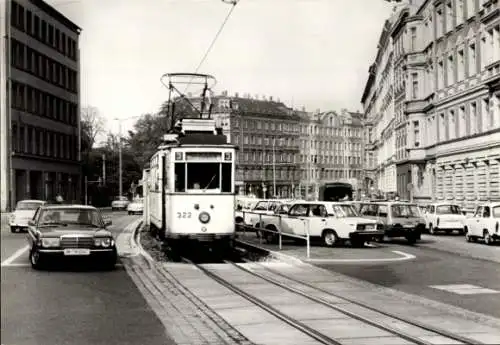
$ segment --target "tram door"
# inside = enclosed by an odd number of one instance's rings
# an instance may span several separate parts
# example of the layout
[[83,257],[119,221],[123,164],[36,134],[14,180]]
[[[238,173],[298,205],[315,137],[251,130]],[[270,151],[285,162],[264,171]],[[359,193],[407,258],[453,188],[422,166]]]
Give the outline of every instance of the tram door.
[[161,158],[162,179],[161,200],[161,217],[162,221],[161,238],[162,238],[162,240],[166,233],[167,228],[166,221],[166,206],[167,180],[168,174],[166,160],[166,155],[162,155]]

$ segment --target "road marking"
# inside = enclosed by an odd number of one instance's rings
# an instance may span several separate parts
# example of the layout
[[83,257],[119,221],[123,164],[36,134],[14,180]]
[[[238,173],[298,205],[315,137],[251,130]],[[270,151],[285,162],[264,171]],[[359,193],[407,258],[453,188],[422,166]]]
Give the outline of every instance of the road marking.
[[464,295],[487,294],[495,294],[500,293],[500,291],[495,290],[481,287],[479,286],[468,284],[450,284],[446,285],[433,285],[429,286],[429,287],[457,294]]
[[1,266],[7,266],[9,265],[18,258],[22,255],[27,251],[28,251],[29,247],[27,244],[25,247],[19,249],[1,263]]
[[361,262],[386,262],[403,261],[417,258],[416,256],[411,254],[400,251],[391,251],[394,253],[400,255],[400,257],[394,258],[376,258],[370,259],[366,258],[354,259],[304,259],[305,262],[318,263],[325,263],[346,262],[354,262],[352,263]]
[[[32,265],[29,263],[11,263],[4,265],[2,263],[2,267],[29,267]],[[116,264],[115,267],[122,267],[125,265],[121,264]]]

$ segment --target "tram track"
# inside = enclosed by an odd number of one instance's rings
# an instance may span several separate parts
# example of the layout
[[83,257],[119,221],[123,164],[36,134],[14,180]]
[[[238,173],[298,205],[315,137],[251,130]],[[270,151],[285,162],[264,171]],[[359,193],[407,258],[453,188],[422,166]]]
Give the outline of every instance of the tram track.
[[[481,344],[481,342],[426,324],[384,311],[379,310],[364,303],[347,298],[295,278],[290,277],[282,273],[260,264],[252,262],[262,268],[265,273],[258,273],[229,260],[224,260],[225,263],[234,267],[248,275],[266,282],[277,288],[309,300],[312,304],[306,308],[320,307],[327,308],[334,313],[340,313],[365,325],[386,332],[388,336],[396,337],[411,344],[430,345],[435,343],[424,338],[438,337],[437,344]],[[289,313],[279,310],[279,306],[274,306],[251,293],[246,291],[244,287],[239,286],[215,272],[215,268],[210,268],[183,257],[182,261],[193,265],[209,277],[228,289],[298,330],[322,344],[344,344],[341,338],[332,337],[320,331],[300,320]],[[343,303],[333,303],[326,298],[330,295]],[[351,307],[356,307],[357,311],[353,311]]]

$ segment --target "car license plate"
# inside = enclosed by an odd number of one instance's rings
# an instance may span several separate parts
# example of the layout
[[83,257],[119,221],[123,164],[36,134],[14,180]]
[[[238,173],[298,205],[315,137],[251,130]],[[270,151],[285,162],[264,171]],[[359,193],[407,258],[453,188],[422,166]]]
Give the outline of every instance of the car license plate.
[[64,255],[71,256],[77,256],[90,255],[90,249],[64,249]]

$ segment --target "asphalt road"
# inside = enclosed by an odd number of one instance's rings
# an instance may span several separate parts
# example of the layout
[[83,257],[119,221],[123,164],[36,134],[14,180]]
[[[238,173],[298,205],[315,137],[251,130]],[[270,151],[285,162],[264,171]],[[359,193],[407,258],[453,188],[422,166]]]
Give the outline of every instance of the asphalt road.
[[[165,334],[164,328],[125,271],[122,266],[110,272],[88,269],[68,269],[52,271],[35,271],[30,268],[27,252],[24,252],[8,266],[4,266],[5,260],[26,245],[25,234],[12,234],[6,226],[2,226],[1,233],[1,343],[7,345],[61,344],[82,345],[137,344],[162,345],[175,343]],[[137,217],[121,212],[112,214],[113,224],[110,228],[116,235]]]
[[[495,317],[500,318],[500,245],[488,247],[481,243],[465,243],[463,236],[436,236],[424,235],[421,244],[414,246],[409,246],[402,243],[381,244],[392,249],[415,255],[416,259],[404,261],[380,263],[353,263],[345,264],[333,263],[316,265],[330,270],[373,283],[399,290]],[[467,284],[472,286],[451,286]],[[489,289],[485,290],[477,287]]]

